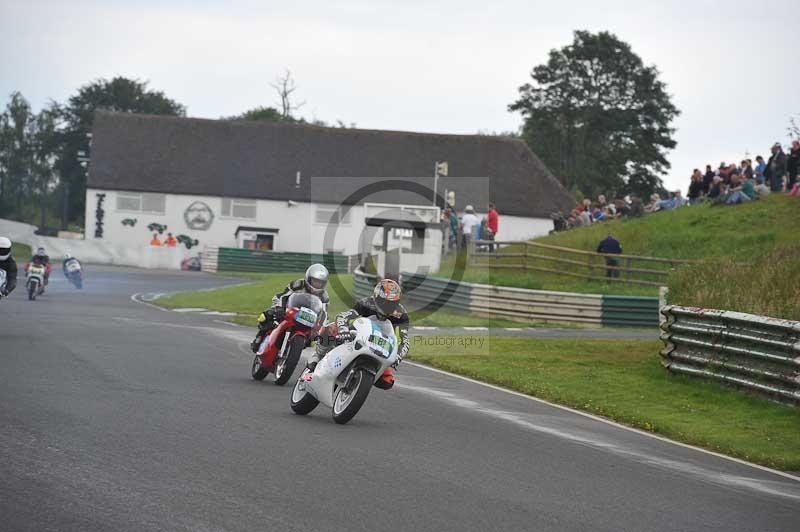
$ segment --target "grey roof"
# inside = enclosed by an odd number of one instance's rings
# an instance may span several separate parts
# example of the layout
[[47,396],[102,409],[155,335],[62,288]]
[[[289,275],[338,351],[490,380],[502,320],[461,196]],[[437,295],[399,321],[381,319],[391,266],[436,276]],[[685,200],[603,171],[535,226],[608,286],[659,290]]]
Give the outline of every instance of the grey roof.
[[[449,135],[323,127],[282,123],[212,120],[122,113],[98,112],[94,120],[88,187],[103,189],[284,200],[343,202],[364,183],[380,178],[395,178],[432,189],[435,161],[448,161],[449,177],[439,179],[438,191],[442,195],[445,188],[456,192],[456,206],[459,210],[469,203],[479,208],[491,200],[495,202],[500,214],[549,218],[550,212],[571,209],[575,201],[523,141],[504,137],[469,135]],[[420,204],[426,203],[413,191],[380,191],[361,201]],[[301,172],[300,186],[296,187],[296,173]]]

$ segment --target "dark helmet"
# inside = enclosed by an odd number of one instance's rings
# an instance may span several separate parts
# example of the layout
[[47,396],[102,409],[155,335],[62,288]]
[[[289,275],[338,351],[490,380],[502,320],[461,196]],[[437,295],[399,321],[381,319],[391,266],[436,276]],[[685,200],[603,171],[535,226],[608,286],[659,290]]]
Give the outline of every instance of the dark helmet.
[[402,292],[400,286],[396,281],[389,279],[382,279],[375,287],[373,291],[373,298],[379,318],[383,319],[395,313],[399,308],[400,300]]
[[323,264],[313,264],[305,271],[305,288],[310,293],[318,296],[322,294],[326,287],[329,275],[327,268]]

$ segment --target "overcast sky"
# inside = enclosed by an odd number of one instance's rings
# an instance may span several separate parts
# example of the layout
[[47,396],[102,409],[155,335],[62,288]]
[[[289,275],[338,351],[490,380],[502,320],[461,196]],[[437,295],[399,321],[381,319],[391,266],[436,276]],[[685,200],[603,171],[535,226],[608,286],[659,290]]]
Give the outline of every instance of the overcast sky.
[[786,143],[789,116],[800,115],[800,73],[797,50],[800,45],[800,1],[679,0],[656,7],[649,2],[585,1],[404,1],[355,0],[287,2],[257,1],[0,0],[0,95],[4,106],[11,91],[20,90],[37,110],[50,99],[62,101],[88,80],[119,75],[141,79],[187,106],[189,116],[216,118],[260,105],[278,104],[269,82],[289,67],[298,84],[297,98],[307,102],[298,114],[331,122],[338,119],[366,128],[452,133],[514,130],[522,123],[519,115],[506,111],[534,66],[545,61],[549,50],[571,43],[573,29],[609,30],[630,44],[647,64],[656,64],[682,114],[676,121],[678,147],[669,154],[673,169],[665,180],[669,188],[684,188],[693,167],[741,159],[745,153],[768,155],[770,145],[777,140]]

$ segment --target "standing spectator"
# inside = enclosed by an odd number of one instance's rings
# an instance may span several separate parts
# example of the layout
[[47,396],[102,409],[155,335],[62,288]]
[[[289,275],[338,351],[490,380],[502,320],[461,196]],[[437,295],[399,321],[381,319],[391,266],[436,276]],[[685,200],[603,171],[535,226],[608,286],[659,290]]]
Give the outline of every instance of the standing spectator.
[[690,204],[691,205],[698,203],[701,199],[703,195],[703,178],[699,170],[700,169],[695,169],[691,177],[691,180],[687,196]]
[[176,247],[177,243],[177,242],[176,238],[171,234],[173,233],[168,233],[167,237],[164,243],[165,246],[170,247]]
[[706,171],[703,177],[703,195],[708,195],[710,189],[713,184],[713,181],[715,174],[710,165],[706,165]]
[[472,238],[474,228],[480,224],[480,221],[474,212],[474,209],[472,205],[467,205],[465,208],[465,213],[462,217],[461,221],[462,233],[462,249],[467,249]]
[[787,170],[788,174],[787,191],[791,191],[797,181],[798,173],[800,170],[800,141],[794,140],[789,154],[787,160]]
[[776,142],[771,149],[772,155],[768,161],[764,176],[769,180],[771,191],[778,192],[782,190],[783,186],[783,178],[786,172],[786,156],[780,143]]
[[157,233],[154,233],[150,243],[151,246],[161,246],[162,244],[159,238]]
[[450,247],[453,249],[457,249],[459,244],[459,221],[454,209],[450,207],[449,212],[450,234],[449,236],[450,240]]
[[[611,233],[606,238],[600,242],[597,248],[597,253],[610,254],[622,254],[622,247],[619,241],[614,238]],[[615,268],[619,267],[619,260],[615,257],[604,256],[607,267],[606,276],[610,278],[619,278],[619,270]]]
[[[488,237],[489,240],[495,240],[499,227],[499,217],[494,203],[489,203],[488,206],[487,223],[487,227],[490,233]],[[489,246],[490,251],[494,251],[494,244]]]
[[762,156],[758,155],[756,159],[755,177],[758,184],[764,184],[766,180],[765,176],[766,164]]

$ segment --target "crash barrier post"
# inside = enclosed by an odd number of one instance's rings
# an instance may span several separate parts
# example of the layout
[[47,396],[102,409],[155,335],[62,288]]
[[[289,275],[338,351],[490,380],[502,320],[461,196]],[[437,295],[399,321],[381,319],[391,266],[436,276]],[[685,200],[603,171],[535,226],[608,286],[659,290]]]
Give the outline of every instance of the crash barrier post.
[[779,400],[797,405],[800,401],[800,322],[729,311],[667,305],[660,310],[666,319],[661,325],[664,348],[660,353],[662,365],[671,372],[707,378],[738,386]]
[[205,272],[211,272],[213,273],[218,271],[218,264],[219,246],[206,246],[200,254],[201,270]]
[[[615,326],[650,327],[655,328],[658,322],[658,297],[612,296],[537,290],[469,283],[416,274],[402,273],[401,280],[404,296],[414,308],[436,303],[443,308],[492,317],[503,318],[532,323],[579,324],[590,327]],[[376,277],[357,269],[354,273],[354,293],[357,298],[365,297],[371,293]]]
[[348,256],[336,253],[319,254],[252,250],[245,249],[220,247],[218,251],[217,272],[303,272],[311,264],[316,262],[324,264],[331,272],[346,273],[348,266]]
[[469,266],[474,267],[494,269],[518,269],[598,281],[653,286],[660,286],[664,284],[670,271],[679,265],[695,263],[698,261],[622,254],[605,254],[528,241],[498,241],[479,240],[472,242],[469,252]]

